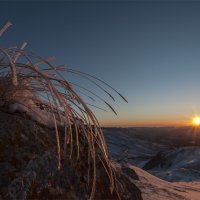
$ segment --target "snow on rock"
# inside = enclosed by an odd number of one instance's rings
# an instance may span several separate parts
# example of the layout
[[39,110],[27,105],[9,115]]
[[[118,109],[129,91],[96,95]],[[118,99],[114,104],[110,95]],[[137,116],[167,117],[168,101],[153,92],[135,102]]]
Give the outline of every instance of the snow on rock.
[[[11,81],[5,77],[0,77],[0,94],[4,96],[3,100],[0,100],[0,105],[3,109],[7,108],[7,112],[14,113],[18,112],[19,113],[26,113],[31,119],[40,123],[50,128],[54,127],[55,123],[53,115],[51,110],[51,106],[46,99],[39,95],[36,91],[32,90],[29,88],[30,84],[28,80],[21,80],[17,86],[13,86],[9,81]],[[53,113],[55,116],[57,125],[62,126],[64,121],[64,116],[58,116],[58,112]],[[5,87],[6,83],[10,87]]]
[[[24,113],[24,112],[33,120],[39,122],[39,123],[44,125],[50,128],[53,128],[55,126],[53,117],[52,113],[47,111],[48,110],[42,110],[38,107],[35,106],[29,109],[29,108],[19,103],[9,104],[9,112],[12,113],[18,112],[20,113]],[[57,122],[58,125],[62,125],[62,123],[58,121]]]
[[[37,97],[37,99],[35,98],[34,100],[30,99],[25,101],[22,102],[24,103],[18,102],[20,103],[13,103],[9,104],[9,107],[8,112],[13,113],[17,113],[15,112],[21,113],[25,113],[33,120],[48,127],[48,128],[52,128],[55,127],[55,123],[53,115],[49,104],[43,100]],[[64,126],[64,121],[66,124],[64,117],[64,115],[58,115],[57,111],[56,113],[55,111],[54,115],[56,119],[56,122],[58,126]]]

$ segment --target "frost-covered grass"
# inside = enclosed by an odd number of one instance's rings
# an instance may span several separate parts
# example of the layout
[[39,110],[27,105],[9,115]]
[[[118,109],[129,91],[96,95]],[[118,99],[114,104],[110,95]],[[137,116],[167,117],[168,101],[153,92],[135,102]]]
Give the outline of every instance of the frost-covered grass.
[[[96,158],[98,157],[102,163],[109,178],[111,191],[113,191],[115,186],[115,178],[113,168],[108,157],[107,149],[101,129],[97,119],[91,110],[77,93],[73,89],[72,84],[63,78],[60,72],[65,70],[70,73],[83,77],[96,86],[113,100],[115,99],[108,89],[118,94],[122,99],[126,100],[119,92],[103,81],[94,76],[78,71],[71,69],[67,69],[63,66],[55,66],[50,63],[52,57],[44,58],[24,50],[27,44],[25,42],[19,47],[0,48],[0,106],[8,109],[11,112],[19,111],[20,112],[25,112],[33,119],[48,126],[55,128],[56,139],[57,143],[58,163],[58,168],[61,168],[61,158],[65,158],[68,144],[70,147],[70,159],[74,156],[79,160],[80,154],[80,138],[85,138],[88,146],[88,163],[93,163],[93,169],[88,169],[93,171],[93,177],[91,194],[90,198],[92,198],[95,192],[96,174]],[[84,91],[86,95],[88,95],[91,99],[98,98],[116,114],[116,112],[110,104],[98,95],[84,87],[80,86]],[[7,22],[0,30],[0,37],[5,32],[7,28],[11,26],[11,22]],[[65,133],[63,134],[58,130],[59,125],[65,127]],[[61,146],[61,139],[65,143]],[[76,151],[73,150],[74,145],[76,145]],[[72,126],[76,128],[72,132]],[[98,154],[96,150],[98,147]]]

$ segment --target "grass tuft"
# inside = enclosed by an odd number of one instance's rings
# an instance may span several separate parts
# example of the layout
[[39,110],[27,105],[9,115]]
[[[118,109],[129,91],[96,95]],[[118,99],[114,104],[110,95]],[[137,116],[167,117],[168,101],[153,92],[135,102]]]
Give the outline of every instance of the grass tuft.
[[[100,160],[109,178],[111,191],[113,191],[115,186],[115,177],[113,168],[108,157],[107,147],[98,121],[92,111],[88,106],[96,107],[104,111],[104,109],[92,104],[85,103],[79,95],[75,91],[72,86],[75,85],[90,93],[91,96],[82,92],[79,92],[87,96],[94,101],[96,97],[104,102],[115,114],[117,114],[113,107],[105,100],[93,92],[81,86],[69,82],[63,78],[60,72],[65,71],[78,75],[86,79],[108,95],[108,97],[115,101],[114,96],[107,90],[110,89],[116,93],[127,102],[127,100],[116,90],[108,84],[94,76],[75,70],[67,68],[63,66],[53,66],[50,62],[54,57],[43,58],[34,54],[24,50],[27,44],[25,41],[20,47],[0,48],[0,105],[3,106],[9,105],[15,103],[22,105],[27,112],[33,112],[37,113],[38,107],[45,107],[47,112],[49,112],[52,116],[54,124],[57,145],[58,163],[58,169],[62,168],[61,158],[65,159],[68,144],[70,147],[70,159],[72,159],[74,155],[73,149],[76,145],[76,156],[78,160],[80,157],[80,138],[86,138],[88,149],[88,163],[92,162],[93,166],[88,173],[90,175],[92,170],[92,179],[90,199],[94,197],[96,185],[96,157]],[[11,26],[11,22],[7,22],[0,30],[0,37],[5,32],[7,28]],[[59,125],[65,126],[65,133],[59,132]],[[72,126],[75,126],[75,131],[72,131]],[[99,151],[95,151],[97,147]]]

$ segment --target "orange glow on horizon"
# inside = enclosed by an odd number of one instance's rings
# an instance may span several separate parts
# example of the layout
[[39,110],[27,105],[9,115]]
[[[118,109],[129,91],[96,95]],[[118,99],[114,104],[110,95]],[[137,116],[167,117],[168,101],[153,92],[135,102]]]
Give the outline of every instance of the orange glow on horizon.
[[159,120],[154,120],[138,121],[134,121],[116,120],[118,121],[113,120],[114,121],[110,120],[106,121],[102,121],[100,122],[101,126],[108,127],[163,127],[172,126],[176,127],[183,126],[191,126],[191,121],[187,120],[177,121],[179,120],[175,121]]
[[135,116],[127,116],[125,115],[121,117],[113,119],[111,118],[100,118],[99,121],[101,126],[104,127],[152,127],[180,127],[191,126],[200,127],[200,114],[198,117],[197,111],[195,112],[188,113],[184,115],[181,114],[177,115],[173,115],[157,116],[156,117],[148,115],[146,116],[139,116],[138,118]]

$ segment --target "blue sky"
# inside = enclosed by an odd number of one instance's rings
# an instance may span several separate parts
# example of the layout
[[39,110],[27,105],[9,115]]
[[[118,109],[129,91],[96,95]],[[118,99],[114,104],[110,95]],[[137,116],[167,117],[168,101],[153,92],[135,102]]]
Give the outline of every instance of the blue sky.
[[[104,80],[120,91],[128,100],[128,104],[124,103],[120,98],[116,98],[116,102],[113,104],[119,115],[115,116],[111,113],[106,113],[94,110],[102,125],[125,126],[143,125],[141,126],[152,125],[183,124],[189,120],[194,114],[200,114],[200,9],[200,2],[191,1],[179,2],[166,1],[162,2],[156,1],[101,2],[81,1],[70,2],[58,1],[29,2],[21,1],[15,2],[9,1],[7,2],[0,2],[0,25],[9,20],[14,24],[0,40],[1,47],[8,46],[15,44],[19,45],[24,41],[28,42],[28,49],[44,57],[54,55],[57,59],[52,63],[59,64],[66,64],[73,68],[95,75]],[[88,83],[81,79],[82,83],[105,98],[111,103],[113,103],[94,86],[90,86]],[[66,73],[64,77],[80,82],[76,78]],[[100,106],[104,107],[103,103],[96,101]]]

